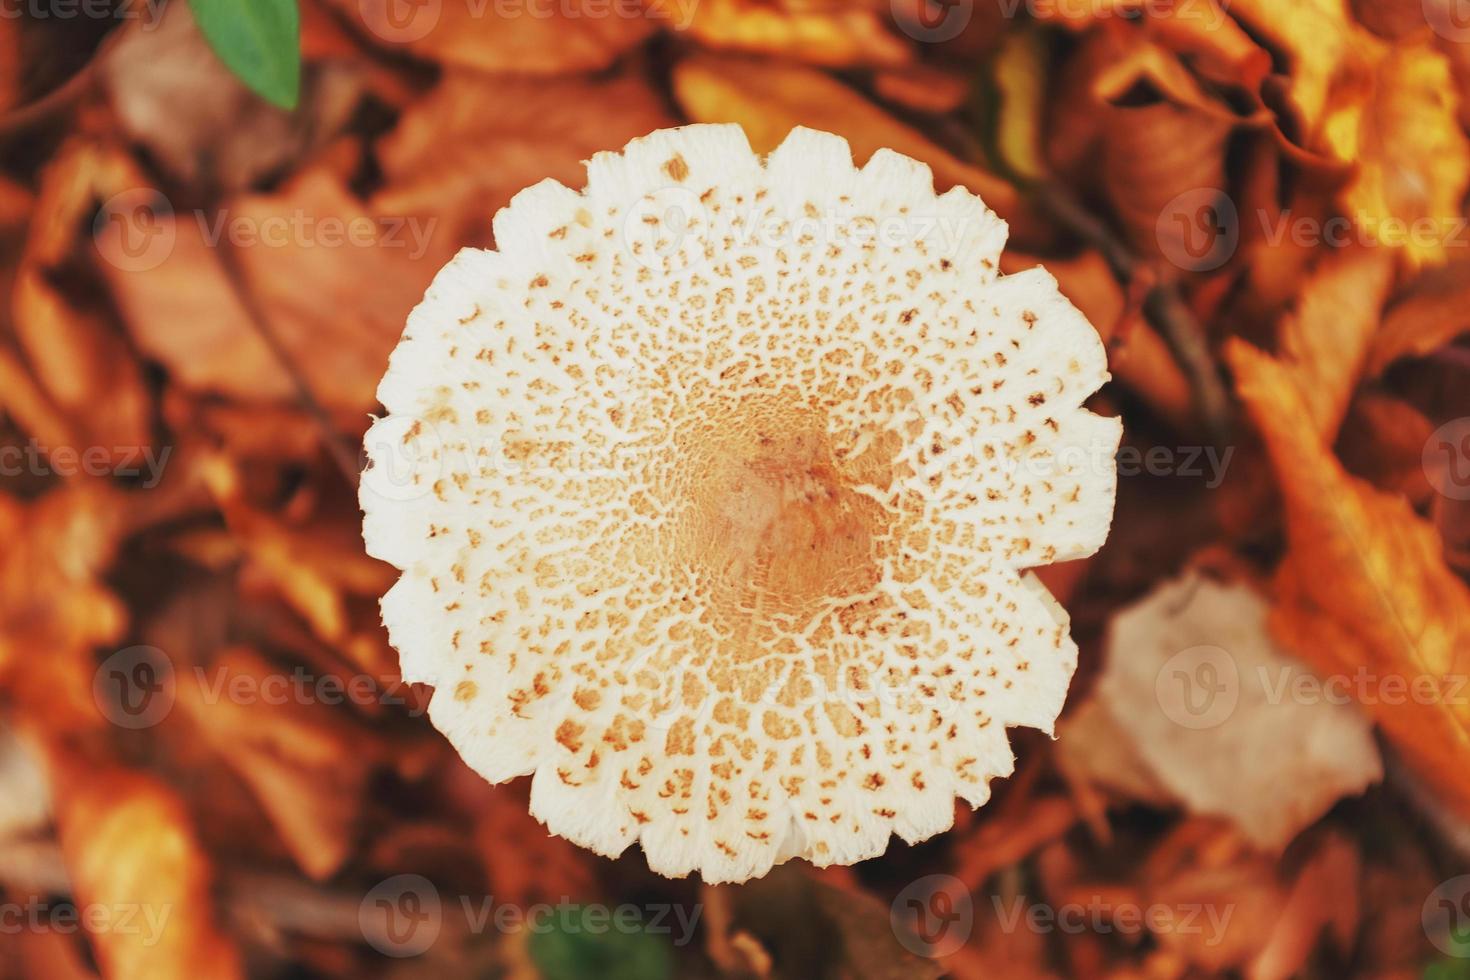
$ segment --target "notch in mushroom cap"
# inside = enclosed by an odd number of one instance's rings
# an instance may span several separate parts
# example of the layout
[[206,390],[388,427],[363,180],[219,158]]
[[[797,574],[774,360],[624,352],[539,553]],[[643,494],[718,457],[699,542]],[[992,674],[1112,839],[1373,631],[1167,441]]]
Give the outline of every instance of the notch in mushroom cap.
[[494,220],[498,251],[465,250],[441,272],[410,320],[378,392],[389,414],[370,429],[361,493],[367,549],[404,571],[381,605],[406,680],[436,685],[429,714],[471,767],[493,783],[532,773],[531,812],[554,832],[609,857],[639,840],[655,872],[744,881],[795,855],[823,866],[882,854],[892,833],[912,843],[951,827],[955,796],[981,806],[992,779],[1013,770],[1007,727],[1053,728],[1077,660],[1065,613],[1026,569],[1093,553],[1111,525],[1120,424],[1081,407],[1108,376],[1100,338],[1044,271],[998,277],[1006,225],[964,188],[936,196],[927,166],[887,150],[856,169],[844,139],[800,128],[763,161],[736,126],[699,125],[657,132],[592,160],[582,193],[549,180],[523,191]]

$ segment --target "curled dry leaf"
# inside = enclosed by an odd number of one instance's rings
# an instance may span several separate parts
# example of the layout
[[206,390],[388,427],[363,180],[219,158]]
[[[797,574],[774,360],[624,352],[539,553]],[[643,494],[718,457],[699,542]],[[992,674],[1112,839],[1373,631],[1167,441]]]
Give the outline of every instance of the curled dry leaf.
[[[1156,785],[1192,813],[1228,817],[1259,847],[1279,850],[1344,796],[1356,795],[1383,776],[1369,721],[1354,708],[1319,700],[1314,704],[1294,699],[1296,685],[1312,676],[1272,641],[1267,632],[1268,602],[1247,584],[1221,584],[1192,571],[1116,614],[1111,621],[1096,699],[1147,769],[1146,788]],[[1094,779],[1123,790],[1141,783],[1131,764],[1117,777],[1092,763],[1118,760],[1116,754],[1095,756],[1081,746],[1072,755]]]
[[1332,832],[1322,836],[1293,881],[1269,939],[1251,965],[1250,980],[1285,980],[1302,975],[1308,968],[1310,957],[1324,933],[1341,955],[1349,952],[1360,925],[1362,866],[1356,845],[1340,833]]
[[[377,762],[372,738],[327,702],[318,689],[307,689],[307,697],[280,696],[273,692],[290,691],[293,680],[253,650],[234,647],[220,652],[208,666],[177,687],[180,707],[187,711],[204,742],[249,786],[299,866],[308,876],[321,881],[337,871],[354,845],[368,779]],[[262,696],[242,700],[231,693],[236,690],[262,692]]]
[[686,32],[707,47],[753,52],[833,67],[905,65],[914,58],[910,46],[891,32],[876,5],[856,4],[849,6],[813,4],[806,0],[779,0],[775,3],[746,0],[691,0],[693,15]]
[[961,73],[920,63],[882,71],[875,74],[873,82],[876,93],[884,99],[918,112],[940,114],[959,110],[971,96],[972,80]]
[[252,567],[271,583],[325,643],[344,644],[349,638],[349,619],[344,597],[348,593],[373,596],[381,594],[393,581],[391,568],[364,555],[349,524],[316,520],[294,527],[251,506],[241,495],[240,474],[224,459],[213,459],[203,466],[204,476],[235,539],[249,559]]
[[127,609],[101,581],[114,556],[122,529],[119,500],[91,482],[25,502],[0,494],[0,539],[6,543],[0,554],[0,674],[15,697],[30,709],[30,716],[58,729],[99,725],[102,721],[92,701],[93,648],[115,645],[123,635],[128,619]]
[[387,185],[374,196],[371,205],[377,212],[437,221],[436,234],[451,241],[489,245],[491,217],[519,190],[544,178],[575,184],[585,177],[585,161],[596,152],[674,123],[660,94],[644,79],[629,71],[593,82],[585,78],[523,79],[490,76],[474,71],[450,69],[434,89],[406,109],[394,130],[378,143],[377,151]]
[[1168,257],[1189,254],[1191,230],[1185,221],[1173,222],[1169,204],[1203,188],[1223,188],[1226,184],[1224,162],[1226,143],[1236,125],[1233,120],[1167,101],[1143,105],[1111,105],[1105,110],[1107,123],[1102,144],[1102,180],[1110,201],[1134,246],[1144,253]]
[[1365,389],[1354,398],[1342,431],[1351,437],[1339,439],[1339,451],[1347,470],[1368,480],[1381,489],[1403,495],[1417,507],[1428,501],[1433,493],[1423,462],[1423,451],[1435,428],[1434,424],[1407,400]]
[[328,141],[344,125],[363,92],[356,71],[339,63],[314,66],[306,72],[299,108],[290,112],[267,103],[234,77],[200,34],[187,4],[169,4],[159,22],[131,21],[100,59],[103,84],[125,135],[147,149],[153,158],[178,181],[197,186],[207,179],[212,188],[231,194],[246,189],[260,179],[285,169]]
[[596,0],[570,0],[541,7],[499,5],[486,2],[446,2],[399,7],[396,0],[324,0],[370,42],[391,51],[407,52],[430,61],[493,72],[545,75],[603,69],[665,25],[686,27],[697,0],[669,0],[661,4],[609,4]]
[[18,18],[6,17],[0,23],[0,114],[19,103],[21,96],[21,83],[20,30]]
[[1328,253],[1301,288],[1298,307],[1284,318],[1279,328],[1280,361],[1293,372],[1298,389],[1306,400],[1318,434],[1329,444],[1333,441],[1361,377],[1393,279],[1394,264],[1392,254],[1385,249],[1359,247]]
[[1360,224],[1373,241],[1402,248],[1412,264],[1444,262],[1449,244],[1463,244],[1463,200],[1470,183],[1470,142],[1458,124],[1459,101],[1448,60],[1427,41],[1393,46],[1375,41],[1362,44],[1363,63],[1334,93],[1334,105],[1323,125],[1326,142],[1341,160],[1357,162],[1356,173],[1340,195],[1341,209]]
[[149,417],[151,406],[139,366],[103,308],[82,299],[86,292],[64,284],[64,276],[77,275],[75,231],[90,224],[98,202],[126,187],[136,174],[136,165],[117,148],[78,138],[69,142],[45,170],[16,278],[12,312],[15,332],[39,383],[54,404],[68,415],[72,426],[88,444],[104,447],[107,452],[152,444]]
[[758,154],[774,150],[795,126],[806,126],[833,132],[847,139],[857,159],[864,160],[884,147],[923,161],[933,169],[936,184],[942,189],[958,185],[977,193],[1000,217],[1010,217],[1020,203],[1015,189],[999,178],[965,162],[892,117],[851,88],[818,71],[800,66],[700,55],[682,61],[675,69],[675,92],[689,117],[701,122],[739,122]]
[[219,930],[213,891],[213,869],[201,846],[184,802],[159,780],[134,772],[95,765],[56,753],[51,769],[61,845],[77,906],[136,911],[128,928],[100,929],[89,936],[104,975],[115,980],[190,980],[205,976],[227,980],[244,976],[240,954],[232,939]]
[[1343,65],[1353,56],[1357,40],[1366,33],[1353,21],[1345,0],[1295,0],[1291,3],[1281,3],[1276,0],[1231,0],[1229,12],[1281,51],[1287,60],[1288,90],[1307,142],[1315,137],[1329,107],[1329,95]]
[[1366,368],[1367,376],[1378,377],[1395,362],[1405,357],[1421,357],[1436,351],[1470,330],[1470,260],[1460,258],[1443,267],[1423,270],[1393,301],[1374,337]]
[[[251,312],[252,305],[279,340],[283,356],[296,366],[315,398],[353,431],[360,429],[362,416],[374,403],[373,388],[382,363],[401,330],[401,322],[437,269],[458,247],[431,218],[381,212],[358,201],[329,170],[306,169],[277,194],[232,197],[218,208],[157,218],[154,232],[168,244],[156,265],[103,264],[129,326],[138,343],[189,385],[253,399],[295,393],[284,366],[262,339]],[[241,297],[225,263],[238,262],[247,296]],[[129,230],[110,226],[102,232],[104,249]]]
[[1289,369],[1238,340],[1228,348],[1239,391],[1270,453],[1284,499],[1289,550],[1278,573],[1271,629],[1281,642],[1324,675],[1355,679],[1367,671],[1367,683],[1349,685],[1389,736],[1408,766],[1461,816],[1470,814],[1470,711],[1462,697],[1448,697],[1455,676],[1465,676],[1470,648],[1470,589],[1446,566],[1440,535],[1399,497],[1381,492],[1347,474],[1319,436],[1311,412]]

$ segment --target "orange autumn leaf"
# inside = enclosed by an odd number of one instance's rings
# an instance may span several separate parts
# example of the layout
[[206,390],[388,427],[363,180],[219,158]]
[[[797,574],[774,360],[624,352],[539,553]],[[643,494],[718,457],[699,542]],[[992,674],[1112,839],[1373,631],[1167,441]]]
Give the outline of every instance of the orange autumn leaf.
[[929,164],[940,189],[961,184],[980,196],[991,209],[1006,218],[1019,206],[1015,189],[1001,179],[963,161],[871,103],[854,90],[826,74],[802,66],[702,55],[683,60],[675,70],[675,92],[690,118],[700,122],[734,122],[742,125],[756,153],[770,152],[798,125],[839,134],[848,140],[856,160],[862,163],[878,149],[886,147]]
[[68,143],[44,173],[11,300],[16,335],[39,382],[56,405],[70,416],[81,438],[109,449],[149,444],[149,401],[140,369],[106,311],[82,300],[78,290],[63,287],[60,277],[76,256],[76,229],[90,225],[98,200],[111,200],[136,178],[137,167],[116,147],[79,139]]
[[6,543],[0,554],[0,684],[50,728],[86,727],[102,722],[91,697],[95,665],[90,655],[93,648],[114,645],[123,637],[129,617],[127,608],[102,580],[113,560],[122,531],[120,500],[90,481],[28,502],[0,494],[0,539]]
[[1334,106],[1325,118],[1324,137],[1339,159],[1357,162],[1357,171],[1338,198],[1342,211],[1359,223],[1370,240],[1401,248],[1412,264],[1440,263],[1463,226],[1462,202],[1470,182],[1470,143],[1457,120],[1460,106],[1448,60],[1426,41],[1391,46],[1370,39],[1359,44],[1365,64],[1334,92]]
[[1308,140],[1315,134],[1327,109],[1330,90],[1345,61],[1351,57],[1356,37],[1365,33],[1352,19],[1346,0],[1295,0],[1288,4],[1276,0],[1234,0],[1228,5],[1231,14],[1286,54],[1289,98],[1300,117]]
[[877,7],[810,6],[789,0],[775,4],[753,0],[698,0],[687,33],[709,47],[769,54],[830,67],[902,65],[912,60],[912,49],[886,26]]
[[1470,330],[1470,261],[1459,259],[1443,267],[1424,270],[1396,298],[1386,314],[1381,328],[1375,336],[1367,366],[1367,374],[1376,378],[1401,358],[1425,356],[1443,347]]
[[[182,799],[156,778],[118,768],[99,768],[58,753],[52,772],[62,850],[77,906],[106,909],[118,915],[116,928],[102,928],[88,935],[107,980],[192,980],[201,976],[226,980],[244,976],[239,948],[218,928],[213,889],[213,872]],[[123,927],[121,916],[129,911],[128,926]]]
[[1286,316],[1280,327],[1281,358],[1293,373],[1298,389],[1307,403],[1317,432],[1330,444],[1336,434],[1361,375],[1392,282],[1393,266],[1392,255],[1383,249],[1359,248],[1329,253],[1302,286],[1298,307]]
[[194,682],[179,685],[181,707],[189,713],[205,743],[250,787],[297,863],[310,878],[321,880],[336,872],[350,853],[374,757],[371,738],[351,723],[350,717],[331,702],[361,695],[317,683],[300,684],[301,675],[288,676],[251,649],[232,648],[223,652]]
[[670,0],[667,7],[614,6],[594,0],[571,0],[542,8],[526,5],[514,9],[496,4],[459,2],[400,4],[395,0],[327,0],[327,4],[347,19],[369,42],[391,51],[405,52],[440,63],[491,71],[544,75],[575,71],[592,71],[607,67],[624,52],[648,38],[663,25],[686,27],[694,0]]
[[449,69],[436,87],[408,107],[393,130],[377,145],[387,185],[374,195],[370,206],[378,212],[437,221],[439,235],[472,244],[489,244],[491,219],[520,189],[548,177],[577,188],[587,182],[584,162],[598,152],[676,123],[663,98],[648,81],[630,71],[594,80],[578,76],[547,79],[498,77],[464,69]]
[[1470,589],[1447,567],[1439,534],[1398,496],[1384,493],[1347,474],[1322,439],[1311,409],[1289,368],[1243,342],[1233,341],[1228,350],[1240,394],[1266,443],[1285,501],[1288,554],[1278,572],[1271,627],[1279,640],[1323,674],[1353,677],[1364,667],[1370,684],[1350,686],[1391,739],[1410,768],[1460,814],[1470,814],[1470,711],[1461,700],[1446,697],[1454,678],[1470,669]]

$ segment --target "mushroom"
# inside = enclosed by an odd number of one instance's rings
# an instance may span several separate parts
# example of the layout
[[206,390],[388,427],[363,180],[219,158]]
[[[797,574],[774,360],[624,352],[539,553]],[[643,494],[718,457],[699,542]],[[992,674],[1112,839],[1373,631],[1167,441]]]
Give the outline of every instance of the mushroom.
[[378,391],[388,414],[370,428],[361,493],[367,550],[403,570],[381,607],[406,680],[435,685],[428,713],[470,767],[494,784],[532,773],[531,812],[553,832],[609,857],[639,840],[654,872],[743,882],[796,855],[824,867],[882,854],[892,833],[914,843],[951,827],[956,796],[977,807],[989,799],[989,781],[1014,769],[1007,727],[1053,728],[1077,661],[1066,614],[1026,568],[1086,556],[1102,545],[1112,520],[1120,424],[1081,407],[1108,376],[1102,342],[1045,271],[997,275],[1007,225],[962,187],[937,196],[927,166],[884,149],[859,170],[841,137],[799,128],[763,160],[736,126],[696,125],[656,132],[591,160],[584,192],[548,180],[522,191],[494,220],[497,251],[466,249],[441,271],[409,322]]

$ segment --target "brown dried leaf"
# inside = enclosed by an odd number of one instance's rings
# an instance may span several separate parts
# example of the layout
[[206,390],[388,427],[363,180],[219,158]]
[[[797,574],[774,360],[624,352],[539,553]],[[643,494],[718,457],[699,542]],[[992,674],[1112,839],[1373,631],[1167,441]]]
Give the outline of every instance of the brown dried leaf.
[[1447,59],[1426,41],[1392,46],[1370,38],[1359,45],[1366,66],[1334,92],[1333,104],[1323,124],[1326,142],[1341,160],[1358,162],[1355,176],[1340,194],[1341,209],[1360,223],[1373,240],[1401,247],[1413,264],[1444,262],[1447,246],[1463,227],[1462,201],[1470,184],[1470,143],[1458,122],[1459,102]]
[[[374,405],[377,380],[410,310],[418,303],[434,274],[460,244],[433,220],[368,208],[349,193],[336,173],[309,167],[276,194],[238,196],[217,210],[150,218],[166,246],[156,265],[115,264],[104,269],[137,341],[191,386],[264,401],[294,393],[284,369],[265,345],[226,271],[224,251],[238,261],[244,285],[289,359],[303,375],[316,400],[338,415],[344,427],[361,429],[363,414]],[[107,250],[127,229],[106,229],[98,243]]]
[[29,235],[18,270],[12,302],[15,331],[40,384],[55,405],[68,414],[80,437],[112,453],[149,444],[150,401],[137,363],[101,308],[81,300],[82,292],[62,286],[59,276],[77,271],[68,267],[74,255],[74,231],[88,223],[98,200],[116,193],[136,172],[134,165],[118,149],[79,139],[67,143],[44,172]]
[[103,723],[92,701],[93,648],[115,645],[123,636],[128,620],[128,610],[100,580],[113,559],[122,530],[118,499],[90,482],[25,502],[0,494],[0,539],[6,543],[0,554],[0,681],[21,704],[29,721],[59,729]]
[[[1382,777],[1382,766],[1369,724],[1356,710],[1326,701],[1299,701],[1291,698],[1293,680],[1307,674],[1267,636],[1268,603],[1247,584],[1220,584],[1193,570],[1118,613],[1110,623],[1105,664],[1096,695],[1155,781],[1192,813],[1228,817],[1257,846],[1278,851],[1343,797],[1358,794]],[[1101,771],[1092,778],[1115,787],[1136,779],[1126,769],[1122,779]],[[1287,744],[1299,747],[1289,754],[1276,749]]]
[[1446,266],[1423,271],[1394,299],[1373,342],[1366,367],[1368,377],[1378,377],[1400,358],[1425,356],[1446,345],[1470,330],[1470,260],[1459,259]]
[[1393,259],[1385,249],[1355,248],[1328,253],[1304,284],[1297,309],[1285,317],[1280,326],[1280,360],[1295,373],[1297,386],[1305,398],[1318,433],[1329,445],[1336,435],[1358,383],[1393,280]]
[[350,624],[345,602],[347,592],[365,596],[379,596],[395,581],[392,568],[364,554],[354,523],[347,523],[340,512],[327,521],[319,516],[302,526],[291,526],[275,516],[256,510],[242,497],[241,474],[225,460],[216,458],[203,465],[203,474],[233,535],[251,561],[244,574],[255,572],[271,583],[323,641],[340,645],[348,640]]
[[244,975],[239,949],[216,925],[211,867],[182,800],[164,784],[148,776],[116,768],[97,768],[78,759],[59,757],[52,768],[61,846],[78,906],[101,906],[119,912],[132,908],[131,927],[100,930],[89,936],[105,976],[113,980],[190,980],[205,976],[227,980]]
[[169,4],[158,23],[133,22],[100,59],[100,71],[110,102],[125,135],[145,148],[161,166],[180,181],[196,185],[207,181],[213,188],[230,194],[247,188],[258,180],[288,167],[328,141],[345,124],[363,92],[359,72],[342,62],[307,67],[299,107],[289,112],[267,103],[237,80],[200,35],[187,4]]
[[668,0],[667,5],[611,4],[597,0],[572,0],[543,7],[521,5],[513,8],[489,3],[453,2],[398,6],[397,0],[326,0],[327,4],[352,23],[371,42],[389,50],[404,51],[437,62],[487,71],[544,75],[604,69],[663,26],[687,27],[694,0]]
[[461,243],[490,244],[490,219],[519,190],[547,177],[576,188],[586,183],[584,161],[599,151],[615,149],[648,132],[677,124],[665,108],[663,98],[643,79],[629,72],[594,82],[582,78],[516,79],[451,69],[437,87],[406,109],[396,128],[379,143],[378,152],[388,185],[373,198],[372,207],[382,213],[431,217],[439,222],[438,234]]
[[[167,213],[156,214],[151,220],[158,236],[172,243],[167,256],[156,268],[141,269],[104,261],[99,266],[136,343],[149,356],[168,367],[175,382],[196,390],[264,402],[289,400],[295,393],[287,373],[255,330],[216,251],[206,240],[207,222],[203,228],[195,215]],[[105,255],[121,254],[124,241],[134,231],[122,223],[110,223],[99,232],[99,250]]]
[[775,4],[750,0],[698,0],[687,33],[708,47],[765,54],[830,67],[877,66],[897,66],[912,61],[912,48],[891,33],[876,7],[815,5],[797,0],[783,0]]
[[920,63],[909,66],[882,71],[875,74],[873,81],[875,92],[885,100],[918,112],[938,115],[959,110],[971,96],[972,81],[963,74]]
[[18,104],[21,97],[21,63],[20,28],[17,18],[7,17],[0,24],[0,113]]
[[802,125],[839,134],[850,142],[855,160],[861,163],[883,146],[928,163],[940,190],[961,184],[980,196],[989,207],[1004,218],[1014,214],[1020,201],[1014,188],[997,177],[964,162],[872,104],[855,91],[823,73],[805,67],[698,54],[679,63],[675,70],[675,93],[690,117],[700,122],[736,122],[743,126],[755,152],[766,153],[774,149],[794,126]]
[[1286,4],[1271,0],[1232,0],[1229,12],[1281,50],[1288,59],[1290,97],[1299,114],[1308,139],[1316,133],[1328,108],[1329,92],[1343,65],[1352,56],[1355,35],[1363,33],[1353,22],[1345,0],[1299,0]]
[[371,737],[326,702],[338,696],[336,689],[296,681],[249,648],[226,649],[190,683],[179,683],[179,704],[188,712],[206,743],[249,785],[302,870],[316,880],[326,879],[342,865],[352,848],[368,778],[376,762]]
[[1187,231],[1169,219],[1172,202],[1203,189],[1226,187],[1224,158],[1226,142],[1236,125],[1232,120],[1162,100],[1148,105],[1111,106],[1107,110],[1103,142],[1102,177],[1105,190],[1129,238],[1141,252],[1167,257],[1188,254]]
[[[1373,679],[1366,705],[1413,770],[1461,815],[1470,814],[1470,711],[1461,700],[1447,698],[1441,685],[1470,668],[1470,590],[1445,564],[1442,542],[1434,527],[1417,516],[1402,498],[1380,492],[1347,474],[1317,434],[1313,416],[1289,369],[1250,346],[1235,340],[1228,349],[1239,392],[1266,443],[1280,483],[1286,511],[1288,554],[1276,577],[1277,596],[1270,627],[1279,640],[1323,674],[1351,676],[1365,668]],[[1418,695],[1386,696],[1389,685],[1417,685]]]

